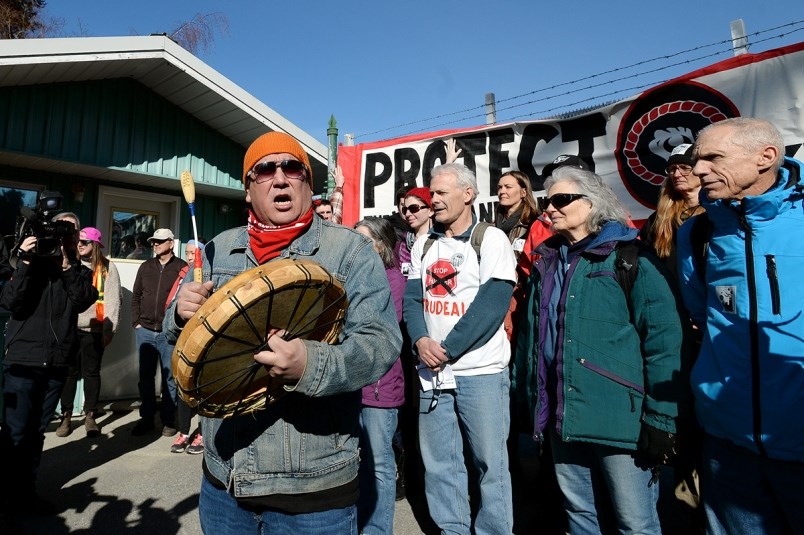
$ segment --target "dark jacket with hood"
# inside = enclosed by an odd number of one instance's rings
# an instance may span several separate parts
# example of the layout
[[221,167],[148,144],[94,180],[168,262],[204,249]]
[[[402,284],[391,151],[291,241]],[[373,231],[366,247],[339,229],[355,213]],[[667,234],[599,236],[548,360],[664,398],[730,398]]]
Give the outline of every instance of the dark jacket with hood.
[[97,301],[98,294],[92,283],[92,271],[75,261],[68,270],[62,270],[60,261],[34,257],[29,264],[19,261],[10,281],[4,286],[0,300],[0,306],[12,313],[7,325],[4,364],[18,364],[30,366],[67,366],[72,365],[78,350],[77,331],[77,316]]

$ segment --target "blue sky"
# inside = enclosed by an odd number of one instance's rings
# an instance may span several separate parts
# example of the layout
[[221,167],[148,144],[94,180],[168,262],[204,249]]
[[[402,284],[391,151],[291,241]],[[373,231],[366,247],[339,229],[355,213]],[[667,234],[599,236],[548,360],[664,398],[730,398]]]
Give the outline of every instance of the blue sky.
[[[485,93],[493,92],[498,102],[498,122],[544,118],[565,111],[625,98],[648,86],[732,56],[729,51],[730,21],[743,18],[748,34],[761,32],[750,49],[754,53],[804,40],[804,8],[799,0],[780,0],[771,4],[754,0],[685,0],[661,3],[640,1],[580,2],[439,0],[391,2],[384,0],[342,2],[242,0],[139,0],[135,2],[100,0],[47,0],[45,14],[65,19],[64,35],[107,36],[144,35],[169,31],[199,13],[223,13],[228,21],[228,34],[217,34],[209,52],[197,54],[203,61],[325,144],[329,116],[335,114],[342,142],[344,133],[355,133],[357,143],[391,138],[415,132],[484,125],[483,106]],[[617,69],[612,75],[592,76]],[[789,25],[769,33],[764,30]]]

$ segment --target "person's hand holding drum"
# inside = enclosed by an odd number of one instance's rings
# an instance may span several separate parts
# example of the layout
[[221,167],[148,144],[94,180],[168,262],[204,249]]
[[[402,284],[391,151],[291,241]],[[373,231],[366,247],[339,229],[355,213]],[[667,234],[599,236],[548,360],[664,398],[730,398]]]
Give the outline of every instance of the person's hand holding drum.
[[176,313],[185,322],[190,319],[207,299],[211,293],[213,286],[213,282],[209,281],[201,283],[187,281],[181,285],[176,301]]
[[299,337],[287,341],[282,338],[286,331],[274,329],[268,339],[269,349],[254,354],[254,359],[265,366],[269,376],[278,379],[286,384],[296,384],[302,376],[307,362],[307,347]]

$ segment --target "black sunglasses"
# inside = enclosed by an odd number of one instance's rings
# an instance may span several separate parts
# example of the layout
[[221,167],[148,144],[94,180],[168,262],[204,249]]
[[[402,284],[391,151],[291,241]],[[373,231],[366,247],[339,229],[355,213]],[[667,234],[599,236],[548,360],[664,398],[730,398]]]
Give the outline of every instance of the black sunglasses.
[[280,168],[286,178],[300,180],[305,178],[305,173],[306,169],[303,163],[297,160],[284,160],[280,162],[262,162],[255,165],[253,169],[249,171],[247,175],[256,183],[258,184],[272,180],[276,174],[277,168]]
[[164,239],[160,240],[156,239],[152,239],[151,242],[151,246],[158,245],[166,242],[169,239]]
[[575,201],[579,199],[586,198],[586,195],[580,194],[562,193],[558,193],[548,197],[542,197],[538,199],[540,209],[545,212],[552,203],[553,208],[559,209],[563,208]]
[[80,241],[79,239],[79,244],[83,246],[87,246],[93,243],[93,240],[89,240],[81,239]]
[[409,211],[412,215],[417,213],[421,210],[427,208],[427,206],[425,205],[418,205],[404,206],[404,205],[401,207],[402,215],[406,215]]

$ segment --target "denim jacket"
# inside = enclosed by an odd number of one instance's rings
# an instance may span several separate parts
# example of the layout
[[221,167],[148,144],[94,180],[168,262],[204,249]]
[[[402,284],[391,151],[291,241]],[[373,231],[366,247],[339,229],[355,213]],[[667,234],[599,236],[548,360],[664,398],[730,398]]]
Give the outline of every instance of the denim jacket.
[[[362,387],[378,380],[391,366],[400,353],[401,337],[383,264],[367,239],[352,230],[314,217],[310,228],[281,253],[280,257],[307,259],[317,262],[343,284],[350,304],[339,341],[334,344],[305,340],[308,356],[307,364],[299,383],[285,387],[289,393],[264,409],[250,414],[225,419],[201,418],[202,433],[205,439],[205,463],[210,474],[225,485],[237,498],[317,492],[347,484],[357,477],[359,462],[359,419]],[[242,272],[257,266],[245,226],[223,232],[207,244],[203,252],[203,279],[213,281],[215,290]],[[169,341],[175,341],[181,328],[175,321],[175,300],[166,313],[164,329]]]

